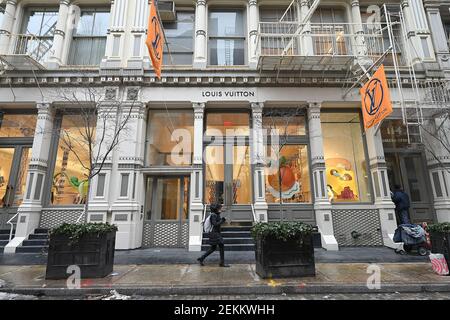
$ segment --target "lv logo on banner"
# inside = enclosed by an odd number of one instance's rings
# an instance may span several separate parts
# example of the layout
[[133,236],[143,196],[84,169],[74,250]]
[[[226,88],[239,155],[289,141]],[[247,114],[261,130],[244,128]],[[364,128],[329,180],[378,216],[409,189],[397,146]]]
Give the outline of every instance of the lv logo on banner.
[[359,90],[362,98],[362,110],[364,122],[364,126],[366,130],[381,122],[385,118],[389,116],[392,112],[392,107],[389,89],[387,82],[383,65],[381,65],[370,80]]
[[159,16],[157,6],[157,0],[152,0],[150,4],[150,12],[146,43],[155,73],[159,80],[161,77],[162,65],[163,61],[163,57],[164,35],[161,22]]

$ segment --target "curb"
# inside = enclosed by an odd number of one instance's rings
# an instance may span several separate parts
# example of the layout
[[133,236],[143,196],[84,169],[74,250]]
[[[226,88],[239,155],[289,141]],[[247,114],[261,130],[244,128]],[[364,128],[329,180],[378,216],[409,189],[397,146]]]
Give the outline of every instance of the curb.
[[356,293],[365,294],[392,293],[412,293],[435,292],[450,292],[450,284],[425,284],[382,284],[380,289],[368,289],[366,285],[361,284],[355,285],[329,284],[311,284],[269,286],[265,285],[257,286],[217,286],[213,287],[199,286],[151,287],[135,287],[123,286],[95,287],[75,289],[59,288],[39,288],[27,287],[1,288],[0,292],[25,295],[60,297],[77,297],[89,295],[105,295],[109,294],[111,290],[115,290],[121,294],[128,295],[152,296],[185,295],[236,295],[259,294],[263,295],[268,294],[274,295],[279,294],[335,294],[339,293],[346,294]]

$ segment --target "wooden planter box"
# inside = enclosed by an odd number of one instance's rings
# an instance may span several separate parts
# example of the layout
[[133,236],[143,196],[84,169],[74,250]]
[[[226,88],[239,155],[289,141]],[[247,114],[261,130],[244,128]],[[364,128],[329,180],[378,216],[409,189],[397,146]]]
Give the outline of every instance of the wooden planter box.
[[303,277],[310,276],[315,276],[315,265],[313,239],[313,235],[311,234],[294,240],[285,241],[267,238],[263,240],[258,238],[256,241],[256,271],[259,276],[263,278]]
[[450,268],[450,232],[430,232],[431,247],[432,245],[431,252],[434,253],[439,253],[443,254],[447,262],[447,264]]
[[71,275],[67,273],[67,268],[72,265],[79,266],[81,271],[81,278],[103,278],[110,274],[113,270],[115,246],[115,239],[116,231],[98,235],[96,234],[82,236],[77,243],[71,244],[68,236],[62,235],[51,236],[49,243],[49,247],[46,274],[46,279],[66,279]]

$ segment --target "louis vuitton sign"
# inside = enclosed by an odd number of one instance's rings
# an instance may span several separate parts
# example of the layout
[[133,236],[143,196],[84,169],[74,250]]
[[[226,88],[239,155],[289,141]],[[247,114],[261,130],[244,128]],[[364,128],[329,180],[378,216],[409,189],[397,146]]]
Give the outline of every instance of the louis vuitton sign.
[[248,98],[255,97],[256,95],[255,91],[249,90],[203,90],[201,93],[203,98],[219,98],[223,99]]

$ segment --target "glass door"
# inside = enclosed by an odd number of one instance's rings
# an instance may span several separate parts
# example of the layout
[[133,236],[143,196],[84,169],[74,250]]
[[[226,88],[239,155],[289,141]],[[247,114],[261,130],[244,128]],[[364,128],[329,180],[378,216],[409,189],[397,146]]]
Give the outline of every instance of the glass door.
[[28,168],[31,157],[31,146],[0,146],[0,229],[7,228],[6,222],[17,212],[17,208],[21,205],[25,191],[26,179],[28,171]]
[[250,148],[248,144],[240,145],[226,143],[221,145],[210,145],[206,147],[205,154],[205,203],[209,204],[216,203],[220,203],[224,205],[224,213],[230,221],[234,219],[239,219],[237,211],[239,206],[252,204],[252,188],[250,158]]
[[409,196],[411,201],[410,216],[413,223],[426,222],[433,222],[433,213],[430,199],[431,199],[429,192],[429,182],[426,177],[424,161],[421,154],[411,153],[406,153],[402,154],[398,153],[386,153],[386,160],[388,171],[388,176],[391,190],[393,190],[395,185],[400,185]]
[[143,246],[152,247],[185,247],[187,243],[187,233],[189,213],[189,177],[180,177],[148,177],[146,185],[145,222],[144,229]]
[[253,220],[251,205],[253,200],[252,193],[252,181],[250,159],[250,113],[239,111],[214,111],[209,112],[206,116],[206,128],[204,140],[204,174],[205,184],[204,200],[205,204],[219,203],[223,204],[223,214],[227,219],[228,222],[247,222]]

